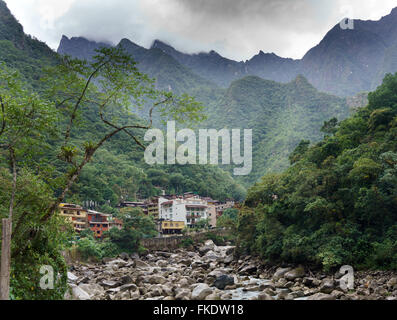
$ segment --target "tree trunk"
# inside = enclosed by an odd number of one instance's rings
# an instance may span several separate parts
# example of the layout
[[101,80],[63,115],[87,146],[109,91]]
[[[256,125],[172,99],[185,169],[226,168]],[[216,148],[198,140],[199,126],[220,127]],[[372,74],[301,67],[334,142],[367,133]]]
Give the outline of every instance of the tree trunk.
[[10,219],[2,219],[2,238],[1,259],[0,282],[0,300],[9,300],[10,279],[11,251],[11,244],[12,222]]

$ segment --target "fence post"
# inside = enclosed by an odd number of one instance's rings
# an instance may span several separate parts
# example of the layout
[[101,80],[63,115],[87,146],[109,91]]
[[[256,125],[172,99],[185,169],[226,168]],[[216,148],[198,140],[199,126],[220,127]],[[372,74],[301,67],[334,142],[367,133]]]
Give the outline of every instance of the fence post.
[[1,259],[0,282],[0,300],[9,300],[10,278],[10,262],[11,244],[11,240],[12,224],[10,219],[2,219],[2,236]]

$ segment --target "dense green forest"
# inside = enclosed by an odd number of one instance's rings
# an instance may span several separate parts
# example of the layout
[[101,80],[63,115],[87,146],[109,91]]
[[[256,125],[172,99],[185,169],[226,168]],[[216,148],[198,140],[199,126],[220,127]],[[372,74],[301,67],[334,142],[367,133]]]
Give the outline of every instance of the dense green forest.
[[279,174],[269,174],[249,190],[246,202],[246,208],[239,217],[238,228],[241,247],[246,251],[259,254],[270,263],[283,261],[318,265],[328,269],[348,263],[356,268],[374,268],[397,269],[397,87],[397,74],[393,75],[388,74],[377,90],[369,94],[369,105],[360,109],[351,117],[339,123],[334,119],[326,122],[323,127],[326,137],[320,142],[310,147],[310,141],[302,141],[290,156],[291,168]]
[[251,174],[238,179],[248,187],[258,181],[264,174],[282,171],[288,167],[288,156],[302,140],[320,141],[323,136],[320,130],[323,122],[335,117],[341,120],[346,118],[350,112],[350,108],[345,99],[319,92],[302,76],[298,76],[294,81],[284,84],[262,79],[254,76],[249,76],[237,81],[233,82],[225,95],[215,103],[210,105],[208,112],[207,126],[216,128],[243,129],[253,129],[253,170]]

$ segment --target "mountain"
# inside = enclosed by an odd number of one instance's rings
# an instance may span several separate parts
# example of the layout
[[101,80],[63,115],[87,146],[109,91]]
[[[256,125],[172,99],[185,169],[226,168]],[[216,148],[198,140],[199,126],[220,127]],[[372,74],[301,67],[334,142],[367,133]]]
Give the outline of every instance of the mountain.
[[6,4],[2,1],[0,1],[0,61],[4,62],[9,66],[19,69],[32,86],[36,86],[35,80],[37,80],[41,73],[43,67],[56,62],[57,58],[53,51],[44,43],[25,34],[22,26],[12,15]]
[[220,103],[210,110],[210,114],[207,127],[236,129],[253,128],[253,172],[248,176],[242,177],[241,181],[248,185],[256,182],[264,173],[277,172],[281,171],[289,166],[288,157],[302,140],[319,141],[323,136],[320,130],[325,122],[334,117],[341,120],[349,116],[350,108],[345,99],[320,92],[311,85],[304,76],[299,75],[292,81],[285,84],[259,78],[255,76],[248,76],[232,83]]
[[156,40],[152,47],[160,48],[165,52],[171,55],[177,60],[205,78],[209,79],[224,87],[228,87],[231,82],[247,75],[255,75],[265,79],[287,83],[300,74],[304,75],[318,90],[345,97],[354,95],[360,92],[373,90],[380,84],[386,73],[393,73],[397,71],[397,8],[392,10],[390,14],[377,21],[354,20],[354,29],[342,29],[339,24],[332,28],[318,45],[313,48],[300,60],[296,60],[279,57],[273,53],[265,53],[261,51],[251,59],[244,62],[238,62],[224,58],[214,52],[188,55],[177,51],[169,45]]
[[[318,90],[345,97],[354,95],[363,91],[370,91],[376,88],[380,84],[386,73],[393,73],[397,71],[397,7],[388,15],[377,21],[354,20],[354,29],[342,29],[338,23],[329,31],[318,45],[313,48],[300,60],[296,60],[280,57],[273,53],[265,53],[261,51],[249,60],[239,62],[225,58],[214,51],[208,53],[188,54],[178,51],[170,45],[156,39],[149,50],[158,49],[172,58],[181,65],[186,67],[200,77],[221,87],[226,88],[234,81],[249,75],[254,75],[269,80],[286,83],[291,81],[300,74],[304,75]],[[136,45],[142,53],[143,48]]]
[[368,104],[353,115],[336,126],[330,126],[329,134],[320,142],[310,147],[303,144],[294,151],[293,165],[282,173],[266,175],[261,181],[250,189],[245,204],[250,207],[239,217],[238,228],[242,249],[251,255],[257,254],[270,263],[288,263],[297,264],[304,263],[330,270],[338,270],[341,265],[351,265],[356,270],[397,270],[397,264],[397,118],[397,74],[385,76],[382,85],[368,95]]
[[[133,56],[138,63],[138,68],[157,80],[157,84],[163,88],[168,88],[177,93],[187,92],[206,105],[208,120],[199,126],[205,128],[253,129],[253,172],[248,176],[237,179],[246,186],[256,182],[264,173],[281,171],[289,165],[288,156],[302,140],[319,141],[323,136],[320,130],[324,123],[335,116],[340,121],[349,115],[350,107],[357,107],[363,99],[358,97],[347,99],[320,92],[302,75],[295,75],[298,69],[297,60],[279,58],[274,54],[261,53],[243,65],[276,78],[281,82],[265,80],[257,76],[245,75],[239,71],[241,64],[223,58],[214,52],[207,54],[188,55],[180,53],[168,45],[156,40],[150,49],[144,48],[124,38],[118,45],[122,47]],[[85,39],[63,37],[59,48],[75,48],[78,44],[82,44],[81,52],[86,53],[90,48],[101,47],[100,43],[91,42]],[[212,77],[213,82],[206,80],[211,70],[216,70],[219,62],[219,70],[229,70],[227,74],[230,80],[236,77],[225,90],[215,84],[219,79]],[[75,56],[81,56],[80,52],[74,52]],[[200,64],[207,66],[198,70]],[[222,75],[222,71],[218,73],[213,74]]]
[[[159,195],[163,188],[167,193],[180,192],[193,192],[219,199],[234,198],[242,200],[245,192],[244,188],[234,181],[230,174],[215,166],[150,166],[145,163],[143,151],[127,136],[116,135],[111,141],[98,150],[92,162],[86,166],[80,178],[73,188],[73,193],[67,201],[80,202],[89,199],[102,204],[109,200],[113,206],[117,204],[121,196],[120,192],[127,194],[129,199],[133,200],[137,197],[148,197],[154,195]],[[25,79],[27,84],[40,91],[42,87],[42,82],[38,81],[43,74],[42,68],[50,66],[59,62],[59,55],[53,51],[44,43],[25,34],[22,27],[12,15],[4,2],[0,0],[0,62],[20,72]],[[181,87],[190,85],[196,87],[204,86],[207,82],[191,72],[160,50],[151,50],[141,49],[130,42],[122,41],[123,46],[129,44],[127,49],[144,52],[146,56],[140,61],[145,68],[152,67],[155,73],[157,68],[165,75],[170,72],[170,78],[163,81],[163,86],[167,86],[172,81],[178,82]],[[99,135],[108,133],[109,129],[98,119],[96,106],[82,109],[81,120],[78,127],[71,134],[71,143],[78,146],[87,141],[96,141]],[[91,58],[95,48],[110,44],[102,43],[94,43],[81,38],[68,39],[64,37],[59,51],[86,59]],[[48,147],[40,159],[44,163],[59,164],[57,153],[62,142],[54,137],[48,143]],[[114,109],[114,117],[135,123],[143,121],[138,116],[122,109]],[[66,119],[59,118],[59,128],[66,126]],[[134,134],[142,140],[143,132],[138,130]],[[0,167],[7,167],[8,163],[1,162]]]
[[[138,64],[137,65],[141,72],[148,74],[150,77],[155,78],[159,89],[171,90],[178,94],[186,92],[189,93],[191,89],[200,87],[209,88],[216,87],[216,85],[202,78],[180,63],[162,50],[155,48],[146,49],[138,45],[127,39],[122,39],[118,45],[131,55]],[[95,54],[95,49],[112,46],[106,43],[90,41],[82,37],[75,37],[69,38],[63,35],[57,52],[60,54],[66,54],[76,58],[90,60]]]

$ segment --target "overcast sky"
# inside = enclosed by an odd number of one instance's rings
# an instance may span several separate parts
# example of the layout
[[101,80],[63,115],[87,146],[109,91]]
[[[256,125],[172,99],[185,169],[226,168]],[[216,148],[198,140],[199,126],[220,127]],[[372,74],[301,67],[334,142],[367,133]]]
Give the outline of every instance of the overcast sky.
[[226,57],[238,60],[247,60],[260,51],[273,52],[284,57],[300,58],[312,47],[316,45],[331,28],[345,17],[368,20],[378,20],[383,16],[389,14],[392,8],[397,7],[397,0],[60,0],[5,0],[9,8],[24,27],[25,32],[45,42],[55,50],[63,34],[69,37],[76,36],[83,36],[91,40],[116,42],[125,37],[145,47],[149,47],[155,38],[173,45],[177,49],[189,53],[214,50]]

